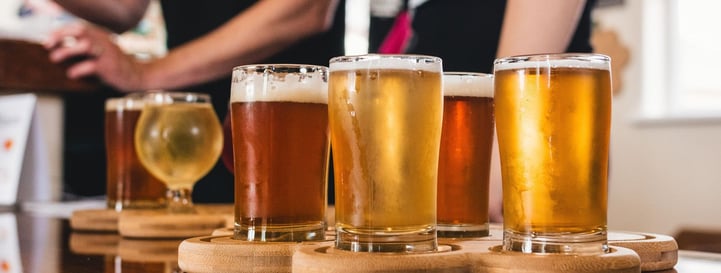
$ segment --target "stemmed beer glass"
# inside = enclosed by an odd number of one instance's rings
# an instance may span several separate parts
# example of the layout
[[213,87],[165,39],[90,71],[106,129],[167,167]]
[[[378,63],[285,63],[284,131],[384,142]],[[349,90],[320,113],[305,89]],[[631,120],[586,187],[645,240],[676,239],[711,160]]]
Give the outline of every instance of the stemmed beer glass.
[[212,169],[221,154],[223,139],[220,123],[210,103],[210,96],[206,94],[178,92],[156,92],[145,95],[145,104],[137,125],[135,133],[135,149],[142,164],[155,176],[167,185],[168,209],[170,213],[190,213],[194,212],[191,196],[193,186],[198,180]]

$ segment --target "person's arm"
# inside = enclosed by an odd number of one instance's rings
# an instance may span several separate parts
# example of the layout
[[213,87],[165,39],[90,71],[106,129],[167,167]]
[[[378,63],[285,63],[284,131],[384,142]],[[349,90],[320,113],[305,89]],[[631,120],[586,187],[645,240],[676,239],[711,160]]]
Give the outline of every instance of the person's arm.
[[54,0],[62,7],[69,12],[92,23],[105,27],[117,33],[122,33],[136,26],[144,15],[149,4],[149,0]]
[[501,32],[497,56],[502,57],[516,55],[544,53],[559,53],[565,51],[576,29],[578,21],[582,13],[586,0],[508,0]]
[[338,1],[328,0],[265,0],[259,2],[244,12],[238,15],[219,28],[195,41],[184,45],[170,52],[167,57],[148,64],[144,89],[178,87],[221,77],[230,73],[233,67],[244,64],[254,63],[271,56],[303,38],[328,30],[332,24],[333,15]]
[[[172,50],[165,57],[142,63],[129,58],[119,57],[117,46],[111,44],[108,37],[92,27],[78,27],[62,29],[52,35],[46,43],[46,47],[51,49],[50,59],[55,62],[61,62],[73,57],[85,55],[94,56],[69,68],[68,77],[78,78],[90,75],[97,75],[108,84],[122,91],[141,91],[155,89],[174,89],[196,84],[219,78],[230,73],[235,66],[257,62],[278,52],[303,38],[326,30],[330,28],[337,3],[335,0],[262,0],[208,34]],[[62,46],[63,37],[74,36],[77,41],[74,46]]]

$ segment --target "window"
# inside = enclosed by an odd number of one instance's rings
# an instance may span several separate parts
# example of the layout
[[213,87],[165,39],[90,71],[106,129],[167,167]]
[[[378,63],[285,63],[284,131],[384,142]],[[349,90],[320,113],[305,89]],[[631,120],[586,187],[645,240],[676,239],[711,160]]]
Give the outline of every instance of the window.
[[643,67],[644,99],[643,111],[645,117],[661,118],[721,117],[721,14],[717,14],[721,7],[721,1],[713,0],[645,0],[643,7],[642,22],[643,44]]

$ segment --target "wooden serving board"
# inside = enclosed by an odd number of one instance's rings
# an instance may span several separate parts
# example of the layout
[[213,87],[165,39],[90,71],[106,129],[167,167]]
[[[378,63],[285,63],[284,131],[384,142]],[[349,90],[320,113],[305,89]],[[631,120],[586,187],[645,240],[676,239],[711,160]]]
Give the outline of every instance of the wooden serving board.
[[207,211],[196,207],[197,213],[187,214],[170,214],[165,210],[127,210],[121,212],[118,221],[118,231],[123,237],[140,238],[188,238],[197,236],[210,235],[215,229],[232,226],[232,215],[228,215],[221,210],[217,211]]
[[446,245],[439,246],[439,252],[414,254],[397,254],[354,252],[339,250],[330,245],[323,246],[301,246],[293,257],[292,273],[327,273],[336,272],[340,273],[351,272],[403,272],[407,273],[414,272],[469,272],[469,257],[465,251]]
[[85,255],[116,255],[118,247],[121,237],[115,233],[88,233],[74,232],[70,234],[69,241],[69,248],[73,253]]
[[[498,224],[490,228],[490,236],[468,239],[438,238],[442,249],[436,253],[409,254],[360,253],[338,250],[333,247],[333,236],[328,236],[326,243],[281,244],[275,243],[249,243],[231,239],[232,229],[224,228],[214,231],[220,236],[194,238],[184,241],[179,248],[179,263],[183,269],[189,272],[253,272],[253,270],[270,270],[276,272],[308,273],[339,272],[475,272],[496,273],[519,272],[577,272],[581,273],[612,272],[619,273],[649,271],[671,269],[676,264],[678,248],[673,238],[665,235],[627,232],[609,232],[610,253],[595,255],[528,254],[501,251],[502,239],[502,229]],[[239,262],[248,266],[238,266]]]
[[159,240],[135,239],[131,239],[123,238],[119,241],[118,246],[117,254],[123,261],[148,262],[175,262],[178,258],[178,247],[182,240],[164,239]]
[[481,254],[479,255],[472,255],[471,262],[472,272],[502,273],[515,272],[525,272],[548,273],[564,272],[583,273],[636,273],[641,272],[641,265],[639,256],[631,250],[620,247],[610,247],[610,252],[602,255],[573,255],[551,254],[529,254],[501,251],[500,245],[489,248],[485,248],[486,252],[470,252]]
[[676,240],[672,237],[664,235],[648,233],[618,232],[613,231],[608,233],[609,245],[627,248],[632,250],[638,254],[641,259],[641,271],[654,271],[670,269],[674,267],[678,260],[678,246]]
[[87,210],[78,210],[73,212],[70,219],[70,227],[75,230],[88,231],[118,232],[118,222],[119,212],[109,209],[91,209]]
[[195,206],[197,213],[190,215],[168,215],[164,209],[147,210],[143,209],[132,210],[130,209],[119,212],[111,209],[98,209],[78,210],[73,212],[70,219],[70,225],[73,230],[80,231],[107,232],[120,232],[122,236],[145,238],[187,238],[195,236],[208,235],[216,228],[227,227],[232,227],[233,219],[233,204],[200,204]]
[[320,245],[331,245],[333,241],[300,243],[290,242],[285,243],[277,242],[251,242],[235,240],[230,236],[207,236],[188,239],[183,241],[178,248],[178,265],[184,272],[203,273],[225,272],[230,273],[255,272],[291,272],[293,256],[300,245],[310,245],[316,247]]
[[[623,247],[634,251],[639,257],[641,261],[641,271],[653,271],[671,269],[677,263],[678,257],[678,246],[674,238],[666,235],[647,233],[613,231],[608,231],[608,242],[609,246]],[[495,241],[498,245],[502,244],[503,231],[501,225],[496,224],[490,226],[490,236],[476,239],[474,240],[486,240]],[[453,242],[455,239],[439,239],[439,242]]]

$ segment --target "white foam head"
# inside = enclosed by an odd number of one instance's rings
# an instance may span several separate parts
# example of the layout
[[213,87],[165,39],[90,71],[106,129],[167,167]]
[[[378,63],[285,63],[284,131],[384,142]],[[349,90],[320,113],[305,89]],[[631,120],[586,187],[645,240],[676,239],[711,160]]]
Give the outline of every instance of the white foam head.
[[481,73],[455,72],[445,72],[443,78],[443,88],[444,96],[455,96],[478,97],[488,97],[493,98],[494,94],[493,85],[493,75]]
[[442,62],[440,58],[431,56],[417,55],[394,55],[372,54],[367,55],[349,56],[334,57],[330,61],[329,71],[336,71],[358,70],[379,69],[393,69],[418,70],[442,73]]
[[259,65],[241,66],[237,67],[233,70],[233,74],[231,88],[231,102],[278,101],[310,103],[322,103],[327,104],[328,97],[327,78],[327,67],[310,65],[296,65],[272,64],[270,65]]
[[494,71],[514,69],[539,68],[545,67],[558,68],[562,67],[569,68],[582,68],[589,69],[610,70],[610,58],[607,56],[599,54],[582,54],[569,53],[565,54],[535,55],[508,57],[494,60]]
[[144,100],[142,96],[133,95],[129,95],[124,97],[110,98],[105,101],[105,111],[131,110],[141,110],[144,106]]

